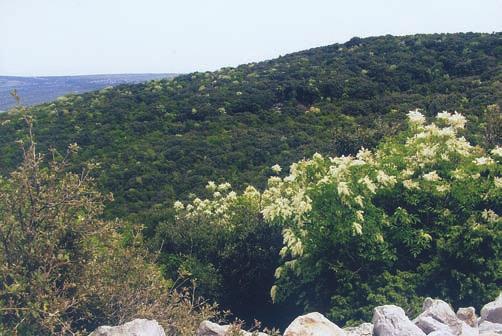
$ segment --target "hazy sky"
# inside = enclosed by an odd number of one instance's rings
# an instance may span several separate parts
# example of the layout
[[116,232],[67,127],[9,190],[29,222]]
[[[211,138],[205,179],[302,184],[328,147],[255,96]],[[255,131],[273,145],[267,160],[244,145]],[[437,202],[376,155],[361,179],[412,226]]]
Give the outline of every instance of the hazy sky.
[[479,32],[502,31],[502,0],[273,0],[37,0],[0,0],[0,75],[54,75],[111,73],[184,72],[209,70],[272,58],[295,51],[345,41],[354,36],[362,37],[389,34],[400,35],[418,33],[474,31]]

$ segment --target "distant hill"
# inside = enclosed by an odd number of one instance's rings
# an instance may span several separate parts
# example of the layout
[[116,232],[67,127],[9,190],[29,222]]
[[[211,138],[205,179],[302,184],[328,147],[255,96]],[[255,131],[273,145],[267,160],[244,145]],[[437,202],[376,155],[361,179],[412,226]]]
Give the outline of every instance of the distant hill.
[[[107,89],[62,98],[52,103],[32,107],[37,138],[41,151],[49,145],[62,149],[74,141],[82,147],[78,160],[97,160],[102,164],[97,181],[104,192],[114,192],[115,200],[106,211],[110,217],[140,214],[139,218],[144,222],[168,209],[174,200],[202,192],[208,180],[227,181],[239,189],[251,184],[262,187],[274,163],[285,165],[311,155],[317,151],[323,154],[352,154],[362,146],[373,147],[383,138],[400,130],[409,110],[422,107],[429,117],[443,110],[455,110],[467,116],[469,128],[465,134],[473,143],[484,144],[488,127],[497,130],[485,116],[486,106],[493,104],[502,105],[502,33],[487,34],[468,33],[354,38],[346,43],[311,49],[283,56],[276,59],[208,72],[181,75],[171,80],[156,80],[138,84],[126,84]],[[17,162],[19,155],[15,140],[21,136],[24,126],[15,113],[0,114],[0,171],[6,174]],[[491,137],[491,142],[500,140],[500,134]]]
[[43,103],[51,101],[61,96],[72,93],[82,93],[101,89],[110,86],[115,86],[119,84],[132,83],[138,83],[158,79],[172,78],[176,75],[167,73],[165,74],[116,74],[94,75],[70,76],[23,77],[15,76],[0,76],[0,111],[7,110],[15,105],[15,101],[11,95],[11,91],[16,89],[23,105],[29,106]]

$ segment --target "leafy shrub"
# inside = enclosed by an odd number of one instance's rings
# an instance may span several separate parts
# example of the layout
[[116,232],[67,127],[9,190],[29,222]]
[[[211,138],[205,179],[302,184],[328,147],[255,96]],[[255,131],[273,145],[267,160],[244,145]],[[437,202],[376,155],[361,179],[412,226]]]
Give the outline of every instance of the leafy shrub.
[[215,191],[211,199],[197,199],[186,205],[177,202],[178,215],[189,220],[204,218],[216,225],[233,226],[234,205],[244,202],[255,210],[252,216],[262,215],[268,226],[282,228],[284,245],[280,253],[284,261],[275,273],[277,280],[270,293],[275,300],[293,298],[306,310],[320,310],[328,313],[335,321],[351,323],[369,319],[373,306],[388,303],[400,304],[411,314],[417,312],[423,296],[438,296],[456,305],[480,305],[490,299],[502,286],[502,266],[500,262],[502,250],[501,217],[502,179],[501,174],[502,148],[497,146],[488,153],[481,148],[473,146],[461,135],[467,120],[458,113],[440,112],[435,122],[427,125],[425,116],[417,110],[409,113],[409,128],[400,134],[385,140],[373,151],[362,148],[355,156],[326,157],[316,153],[311,159],[292,163],[289,176],[280,177],[281,168],[277,165],[271,168],[279,175],[270,178],[266,189],[261,193],[250,187],[242,194]]
[[[207,187],[208,191],[215,195],[212,211],[224,217],[210,215],[208,208],[205,214],[190,216],[177,215],[175,219],[160,224],[157,233],[158,245],[163,247],[159,261],[163,266],[167,276],[172,277],[179,273],[196,282],[199,292],[203,296],[217,301],[221,308],[229,310],[238,317],[251,321],[256,317],[267,324],[273,322],[275,318],[269,291],[274,282],[273,272],[280,262],[279,252],[282,242],[281,229],[265,223],[259,213],[259,208],[253,207],[256,203],[253,199],[237,198],[237,194],[230,191],[230,185],[226,183],[220,185],[210,182]],[[194,198],[194,204],[209,202]],[[183,205],[178,201],[175,206],[180,211]],[[255,195],[259,194],[255,189]]]
[[192,334],[200,321],[215,314],[214,308],[195,298],[188,288],[175,288],[170,280],[165,279],[142,244],[140,234],[130,234],[130,240],[117,232],[127,228],[119,222],[106,222],[99,219],[103,209],[105,198],[95,190],[90,172],[95,167],[91,164],[79,174],[68,171],[69,160],[79,148],[72,144],[64,156],[53,150],[50,160],[37,153],[31,132],[31,118],[25,117],[29,126],[30,136],[26,145],[22,144],[23,160],[19,167],[7,178],[0,178],[0,312],[0,330],[1,334],[44,335],[57,335],[80,334],[103,323],[112,324],[121,323],[136,317],[155,318],[171,331],[184,335]]

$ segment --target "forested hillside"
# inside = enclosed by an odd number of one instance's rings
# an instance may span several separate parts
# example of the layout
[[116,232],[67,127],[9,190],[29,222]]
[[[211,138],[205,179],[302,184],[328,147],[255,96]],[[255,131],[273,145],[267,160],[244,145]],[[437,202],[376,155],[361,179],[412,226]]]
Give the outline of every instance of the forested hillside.
[[[401,37],[387,36],[363,39],[355,38],[344,44],[337,44],[288,55],[269,61],[222,69],[216,72],[197,73],[181,76],[172,81],[164,80],[135,85],[124,85],[112,89],[61,98],[55,102],[33,108],[36,121],[35,127],[39,144],[60,147],[75,142],[82,147],[81,161],[93,159],[101,163],[102,171],[99,182],[103,190],[113,192],[116,200],[108,211],[109,216],[125,216],[171,205],[173,200],[201,190],[207,181],[225,179],[236,186],[244,186],[248,183],[260,184],[270,172],[268,167],[274,163],[286,164],[316,152],[342,154],[356,152],[361,146],[372,147],[385,135],[394,133],[400,128],[406,111],[418,107],[433,114],[444,109],[457,109],[474,121],[473,127],[483,127],[485,106],[502,102],[502,34],[486,34],[421,35]],[[15,149],[13,142],[18,138],[21,125],[12,114],[1,118],[13,120],[1,127],[0,142],[3,154],[4,169],[12,167]],[[475,142],[484,142],[483,133],[472,129]]]
[[[385,138],[404,130],[407,111],[421,108],[428,118],[444,110],[456,110],[467,118],[466,129],[459,127],[459,134],[475,145],[490,149],[501,143],[502,65],[502,33],[484,34],[468,33],[354,38],[347,42],[299,52],[268,61],[208,72],[183,75],[171,80],[155,80],[143,84],[125,85],[84,94],[65,96],[54,102],[31,108],[38,149],[45,152],[50,146],[62,150],[74,142],[81,148],[74,164],[76,170],[85,162],[94,161],[100,165],[94,172],[98,189],[104,193],[112,192],[115,200],[106,204],[103,217],[107,219],[118,217],[134,223],[146,224],[144,232],[152,249],[161,251],[159,262],[165,275],[174,279],[178,274],[197,279],[200,293],[229,307],[244,317],[274,318],[278,311],[288,320],[286,307],[300,310],[313,308],[331,310],[331,316],[344,321],[356,320],[366,316],[367,310],[342,311],[347,299],[361,294],[352,288],[331,287],[332,271],[338,267],[344,271],[348,285],[352,266],[333,264],[325,253],[334,245],[313,248],[328,261],[313,271],[305,267],[302,281],[295,284],[291,277],[282,278],[289,290],[284,307],[272,306],[269,291],[274,283],[274,270],[282,264],[279,254],[283,241],[282,226],[265,224],[257,209],[241,206],[231,230],[210,221],[181,220],[173,214],[174,200],[191,201],[196,196],[212,195],[215,191],[226,193],[230,187],[224,183],[219,191],[212,187],[228,181],[238,193],[251,184],[262,190],[274,172],[270,167],[276,164],[285,167],[317,152],[323,155],[338,156],[357,153],[361,147],[374,148]],[[429,257],[447,262],[439,252],[420,246],[416,264],[395,260],[393,246],[387,246],[382,257],[375,251],[361,257],[367,247],[380,249],[368,242],[359,246],[358,262],[377,261],[381,270],[378,281],[387,281],[401,288],[386,288],[386,293],[371,292],[378,284],[361,282],[371,294],[371,300],[357,303],[362,307],[385,301],[393,293],[416,289],[410,281],[420,281],[410,269]],[[14,141],[26,137],[26,129],[17,111],[0,116],[0,158],[2,174],[6,176],[19,162],[19,147]],[[413,241],[420,227],[405,237]],[[393,231],[393,243],[399,244],[401,237]],[[323,210],[316,214],[323,218],[333,215]],[[466,165],[477,152],[473,151],[462,163]],[[490,177],[486,183],[491,183],[498,168],[493,168]],[[392,273],[403,264],[404,274]],[[492,276],[497,270],[494,265],[486,274]],[[446,282],[437,287],[438,292],[449,286]],[[326,282],[313,284],[318,276]],[[349,255],[340,263],[347,263],[353,256]],[[323,229],[318,229],[316,238],[323,235]],[[385,200],[398,201],[386,194]],[[217,182],[206,189],[208,181]],[[493,284],[484,293],[492,293]],[[492,204],[500,206],[498,197]],[[424,268],[435,266],[424,262]],[[315,200],[321,205],[323,197]],[[417,302],[404,302],[412,306]]]

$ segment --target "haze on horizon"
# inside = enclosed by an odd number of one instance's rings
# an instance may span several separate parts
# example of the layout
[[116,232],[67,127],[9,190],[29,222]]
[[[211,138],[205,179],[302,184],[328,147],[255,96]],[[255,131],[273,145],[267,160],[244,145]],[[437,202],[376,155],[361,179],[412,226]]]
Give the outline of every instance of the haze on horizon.
[[394,0],[358,0],[346,1],[312,0],[308,2],[299,0],[252,1],[220,0],[207,1],[199,0],[170,1],[154,0],[137,1],[133,0],[0,0],[0,29],[3,33],[0,51],[0,75],[19,75],[28,76],[121,73],[181,73],[210,70],[273,58],[288,53],[319,46],[344,42],[355,36],[363,37],[389,34],[398,35],[421,33],[464,32],[493,32],[502,30],[502,0],[430,0],[416,1]]

